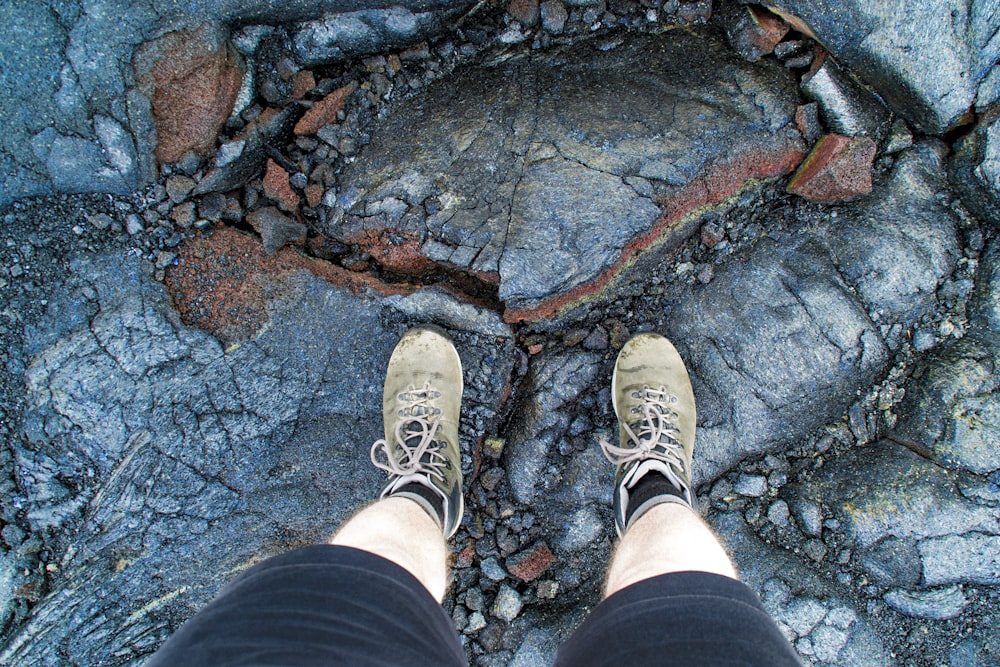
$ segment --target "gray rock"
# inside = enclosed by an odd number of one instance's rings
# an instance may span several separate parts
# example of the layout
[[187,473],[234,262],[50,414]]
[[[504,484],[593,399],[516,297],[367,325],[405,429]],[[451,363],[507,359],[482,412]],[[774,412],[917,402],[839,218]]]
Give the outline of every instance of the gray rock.
[[802,597],[793,600],[783,608],[780,614],[776,615],[776,619],[781,621],[794,631],[796,635],[800,637],[807,636],[823,619],[829,611],[827,607],[817,600],[807,597]]
[[905,398],[898,408],[900,419],[893,436],[926,452],[941,464],[984,474],[1000,469],[1000,377],[996,374],[1000,365],[1000,346],[997,335],[1000,330],[1000,271],[997,267],[1000,248],[996,242],[991,242],[983,256],[971,305],[969,333],[960,340],[951,340],[919,363],[906,387]]
[[404,6],[396,5],[386,9],[331,14],[320,20],[305,23],[293,34],[295,52],[300,62],[308,67],[338,62],[350,57],[365,55],[408,46],[427,36],[440,26],[440,16],[433,12],[414,12]]
[[976,532],[942,536],[921,541],[918,546],[923,564],[924,583],[929,586],[937,586],[960,582],[994,585],[1000,584],[1000,530],[994,528],[991,534]]
[[[499,298],[505,302],[508,320],[532,316],[542,308],[558,307],[561,297],[595,292],[630,252],[628,245],[642,236],[647,243],[667,232],[674,244],[694,229],[683,225],[668,232],[658,226],[664,210],[690,203],[670,203],[680,187],[704,194],[700,179],[720,169],[724,180],[742,181],[748,174],[723,166],[742,159],[755,169],[779,169],[768,165],[801,158],[802,145],[792,123],[796,99],[791,79],[781,67],[745,64],[712,38],[677,31],[659,37],[637,36],[613,50],[601,51],[588,42],[545,54],[525,53],[492,66],[461,69],[450,80],[433,83],[421,95],[399,105],[343,175],[339,201],[329,216],[328,233],[346,244],[363,241],[372,230],[393,229],[413,235],[434,259],[499,281]],[[381,203],[388,198],[400,199],[415,172],[436,188],[424,205],[386,213]],[[633,186],[635,176],[652,185],[652,196]],[[639,73],[630,65],[639,57],[648,64]],[[726,132],[705,132],[708,128],[726,127]]]
[[507,573],[496,557],[490,557],[482,561],[480,568],[484,575],[493,581],[501,581],[507,577]]
[[920,583],[922,572],[920,554],[912,540],[903,540],[890,536],[880,541],[859,555],[859,563],[878,586],[890,587],[914,588]]
[[860,0],[765,0],[764,4],[802,20],[792,22],[813,33],[838,61],[860,75],[901,115],[926,134],[938,134],[955,125],[976,99],[978,89],[1000,52],[1000,41],[996,40],[997,16],[986,5],[968,0],[955,2],[911,0],[895,4],[891,11],[877,11]]
[[893,590],[886,593],[883,598],[889,606],[907,616],[936,620],[946,620],[960,616],[970,603],[959,585],[955,585],[945,588],[915,591],[901,590]]
[[[810,482],[794,482],[783,488],[783,494],[787,492],[795,499],[818,500],[832,510],[838,520],[846,538],[867,549],[890,535],[903,540],[912,540],[959,535],[974,531],[992,535],[1000,534],[1000,519],[993,508],[965,499],[956,492],[953,477],[935,464],[900,446],[883,441],[867,447],[851,449],[831,464],[816,473]],[[866,472],[877,469],[877,476]]]
[[543,353],[532,358],[529,373],[529,388],[524,398],[516,407],[504,456],[512,491],[518,502],[530,505],[547,482],[543,475],[549,454],[555,450],[554,443],[568,431],[571,422],[564,410],[572,407],[572,403],[598,376],[601,358],[593,354]]
[[512,622],[520,613],[523,606],[523,600],[517,592],[506,584],[501,584],[492,609],[492,615],[508,623]]
[[817,102],[825,125],[830,131],[850,137],[866,136],[880,143],[890,129],[891,114],[880,99],[855,81],[852,76],[842,71],[832,58],[828,58],[816,69],[811,71],[803,77],[801,87],[807,97]]
[[958,217],[937,196],[948,188],[942,158],[944,146],[937,142],[924,142],[901,154],[885,187],[875,189],[864,201],[848,205],[846,214],[840,214],[830,232],[829,246],[841,274],[859,293],[871,312],[877,313],[881,321],[911,323],[936,304],[935,293],[938,287],[953,271],[961,255],[957,229]]
[[767,488],[767,477],[759,475],[740,474],[734,487],[734,491],[740,495],[752,497],[760,497],[766,494]]
[[841,598],[842,591],[819,574],[791,556],[789,552],[764,542],[754,534],[739,513],[728,512],[711,520],[711,524],[722,537],[732,552],[742,580],[758,593],[767,611],[792,633],[791,639],[801,636],[808,638],[809,653],[821,652],[829,663],[886,667],[893,664],[886,648],[865,615],[854,611],[848,601]]
[[561,34],[568,19],[568,12],[561,0],[545,0],[540,5],[540,11],[543,29],[553,34]]
[[240,187],[249,180],[262,172],[267,156],[267,145],[289,135],[295,123],[302,113],[302,109],[297,105],[291,103],[264,123],[254,122],[235,140],[222,145],[208,171],[195,188],[193,194],[198,195],[216,192],[223,192]]
[[990,121],[984,120],[956,146],[955,155],[951,158],[950,169],[952,179],[965,204],[984,222],[995,226],[1000,225],[1000,147],[1000,120],[994,119]]
[[[46,167],[53,186],[59,191],[69,193],[102,192],[124,195],[132,190],[128,179],[113,161],[128,153],[110,152],[104,149],[100,143],[81,138],[59,135],[54,140],[46,162]],[[109,140],[114,140],[113,132]]]
[[512,338],[510,326],[503,321],[499,314],[494,311],[482,309],[467,303],[459,301],[442,289],[436,288],[421,289],[409,295],[399,295],[386,298],[386,303],[413,321],[423,320],[436,322],[449,328],[475,332],[492,336]]
[[[333,525],[349,515],[358,499],[375,498],[382,478],[367,460],[370,443],[381,436],[381,378],[387,358],[406,325],[377,295],[357,296],[302,271],[272,276],[269,322],[255,336],[225,350],[212,336],[181,324],[164,289],[137,261],[118,254],[74,262],[74,271],[96,290],[99,313],[82,316],[68,309],[52,308],[39,330],[56,332],[54,340],[43,341],[26,374],[30,409],[24,416],[27,434],[16,454],[29,497],[23,509],[33,529],[78,535],[60,563],[62,575],[0,652],[2,664],[93,663],[115,654],[136,663],[248,563],[298,545],[324,541]],[[494,415],[511,372],[512,345],[497,347],[496,337],[453,331],[468,379],[460,436],[467,451]]]

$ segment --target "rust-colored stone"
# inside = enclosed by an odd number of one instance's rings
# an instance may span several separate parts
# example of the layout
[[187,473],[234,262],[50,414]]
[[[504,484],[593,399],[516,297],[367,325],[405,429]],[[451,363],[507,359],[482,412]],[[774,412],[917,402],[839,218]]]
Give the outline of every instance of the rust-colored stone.
[[294,133],[299,136],[315,134],[322,126],[336,121],[339,113],[343,108],[348,96],[356,90],[358,85],[355,81],[333,91],[313,105],[302,117],[294,127]]
[[555,561],[555,557],[545,542],[540,541],[525,550],[513,555],[506,559],[505,565],[509,573],[524,582],[530,582],[538,578],[550,568]]
[[666,211],[649,232],[638,237],[625,246],[618,260],[595,279],[531,308],[506,310],[502,317],[509,323],[546,319],[601,292],[617,276],[634,262],[638,253],[659,243],[698,209],[704,206],[718,204],[735,194],[752,181],[779,177],[790,172],[803,161],[805,154],[793,144],[782,144],[771,152],[749,152],[735,157],[726,163],[714,165],[710,175],[694,180],[676,191],[668,198],[659,202]]
[[404,232],[393,230],[366,230],[347,241],[357,245],[380,265],[387,270],[406,275],[418,275],[432,271],[436,268],[435,263],[423,254],[418,236],[411,232]]
[[871,171],[877,147],[874,141],[867,137],[849,137],[830,133],[821,138],[790,181],[787,188],[789,192],[815,202],[829,202],[844,201],[870,192],[872,188]]
[[265,196],[274,202],[285,211],[292,212],[297,211],[300,201],[299,195],[291,188],[287,171],[274,161],[268,159],[265,174],[262,181],[262,187]]
[[162,163],[170,164],[179,161],[189,152],[207,156],[213,152],[219,132],[231,113],[243,79],[244,65],[242,58],[229,43],[224,29],[215,23],[194,31],[171,32],[138,48],[133,60],[138,90],[150,99],[157,132],[156,158]]
[[512,0],[508,3],[507,10],[508,14],[525,26],[533,26],[538,22],[540,15],[539,0]]
[[322,201],[324,193],[324,189],[322,185],[313,182],[304,188],[304,192],[308,206],[313,208],[318,206]]
[[386,295],[412,293],[413,287],[389,285],[370,276],[351,273],[330,263],[305,257],[287,248],[266,256],[258,239],[229,227],[219,226],[210,237],[187,239],[177,249],[180,261],[166,270],[165,284],[182,319],[186,324],[206,330],[229,344],[252,338],[268,320],[266,288],[291,273],[306,270],[336,286],[358,293],[372,291]]
[[316,83],[315,78],[312,72],[308,70],[301,70],[295,74],[292,80],[292,98],[297,100],[301,98],[307,93],[316,87]]

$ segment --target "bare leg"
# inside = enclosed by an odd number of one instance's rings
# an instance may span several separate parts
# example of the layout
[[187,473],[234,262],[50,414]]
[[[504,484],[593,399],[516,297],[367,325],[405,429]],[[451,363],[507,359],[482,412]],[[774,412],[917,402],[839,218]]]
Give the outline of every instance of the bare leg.
[[708,525],[688,506],[677,503],[664,503],[653,507],[635,521],[624,534],[612,558],[607,577],[605,598],[634,583],[662,574],[686,571],[698,571],[712,573],[736,579],[735,569],[724,547]]
[[443,598],[447,587],[447,546],[440,527],[419,504],[405,497],[387,497],[364,508],[347,521],[330,540],[330,544],[352,547],[372,553],[395,563],[408,571],[421,582],[434,598],[440,602]]

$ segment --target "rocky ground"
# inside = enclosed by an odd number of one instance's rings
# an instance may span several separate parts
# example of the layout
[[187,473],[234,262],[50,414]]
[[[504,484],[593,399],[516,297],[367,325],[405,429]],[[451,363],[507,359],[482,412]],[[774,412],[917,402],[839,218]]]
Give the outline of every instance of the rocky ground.
[[[760,7],[702,2],[566,2],[479,4],[464,13],[337,15],[301,23],[242,23],[231,35],[210,30],[149,40],[136,51],[135,84],[149,95],[160,139],[117,154],[113,122],[96,123],[97,140],[42,140],[52,180],[88,177],[75,163],[94,147],[117,170],[89,172],[98,184],[140,182],[143,163],[161,162],[159,180],[135,194],[61,195],[9,203],[0,230],[2,541],[0,548],[0,664],[137,664],[235,574],[270,554],[322,539],[381,483],[366,454],[380,432],[380,375],[398,335],[414,324],[431,321],[451,331],[464,363],[467,390],[461,427],[468,510],[454,544],[454,580],[446,603],[474,665],[542,665],[596,601],[614,536],[610,505],[612,473],[596,442],[615,433],[608,384],[616,352],[632,333],[657,330],[673,339],[688,362],[700,410],[696,480],[701,511],[731,546],[744,580],[756,590],[808,665],[992,665],[1000,660],[1000,250],[991,179],[997,167],[995,113],[973,106],[977,93],[942,66],[921,98],[871,75],[878,96],[849,74],[896,57],[877,29],[865,43],[827,31],[821,17],[794,2],[777,5],[792,27]],[[170,135],[178,99],[205,83],[231,102],[221,122]],[[192,66],[180,87],[163,79],[163,58]],[[988,42],[988,16],[971,15],[969,32]],[[977,63],[978,100],[987,100],[989,78]],[[197,97],[197,112],[210,117],[220,100]],[[952,66],[964,57],[956,41],[945,50]]]

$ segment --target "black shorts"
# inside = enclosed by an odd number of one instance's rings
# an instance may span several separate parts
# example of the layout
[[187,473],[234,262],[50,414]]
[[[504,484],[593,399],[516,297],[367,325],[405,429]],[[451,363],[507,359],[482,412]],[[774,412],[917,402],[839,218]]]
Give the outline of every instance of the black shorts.
[[[468,664],[452,619],[415,578],[400,566],[370,553],[346,547],[317,545],[276,556],[245,571],[167,641],[145,666],[177,665],[196,666],[262,665],[291,666],[318,665],[441,666]],[[601,602],[582,625],[558,650],[557,665],[722,665],[800,665],[797,656],[752,591],[740,582],[713,574],[688,572],[658,576],[630,586]]]

